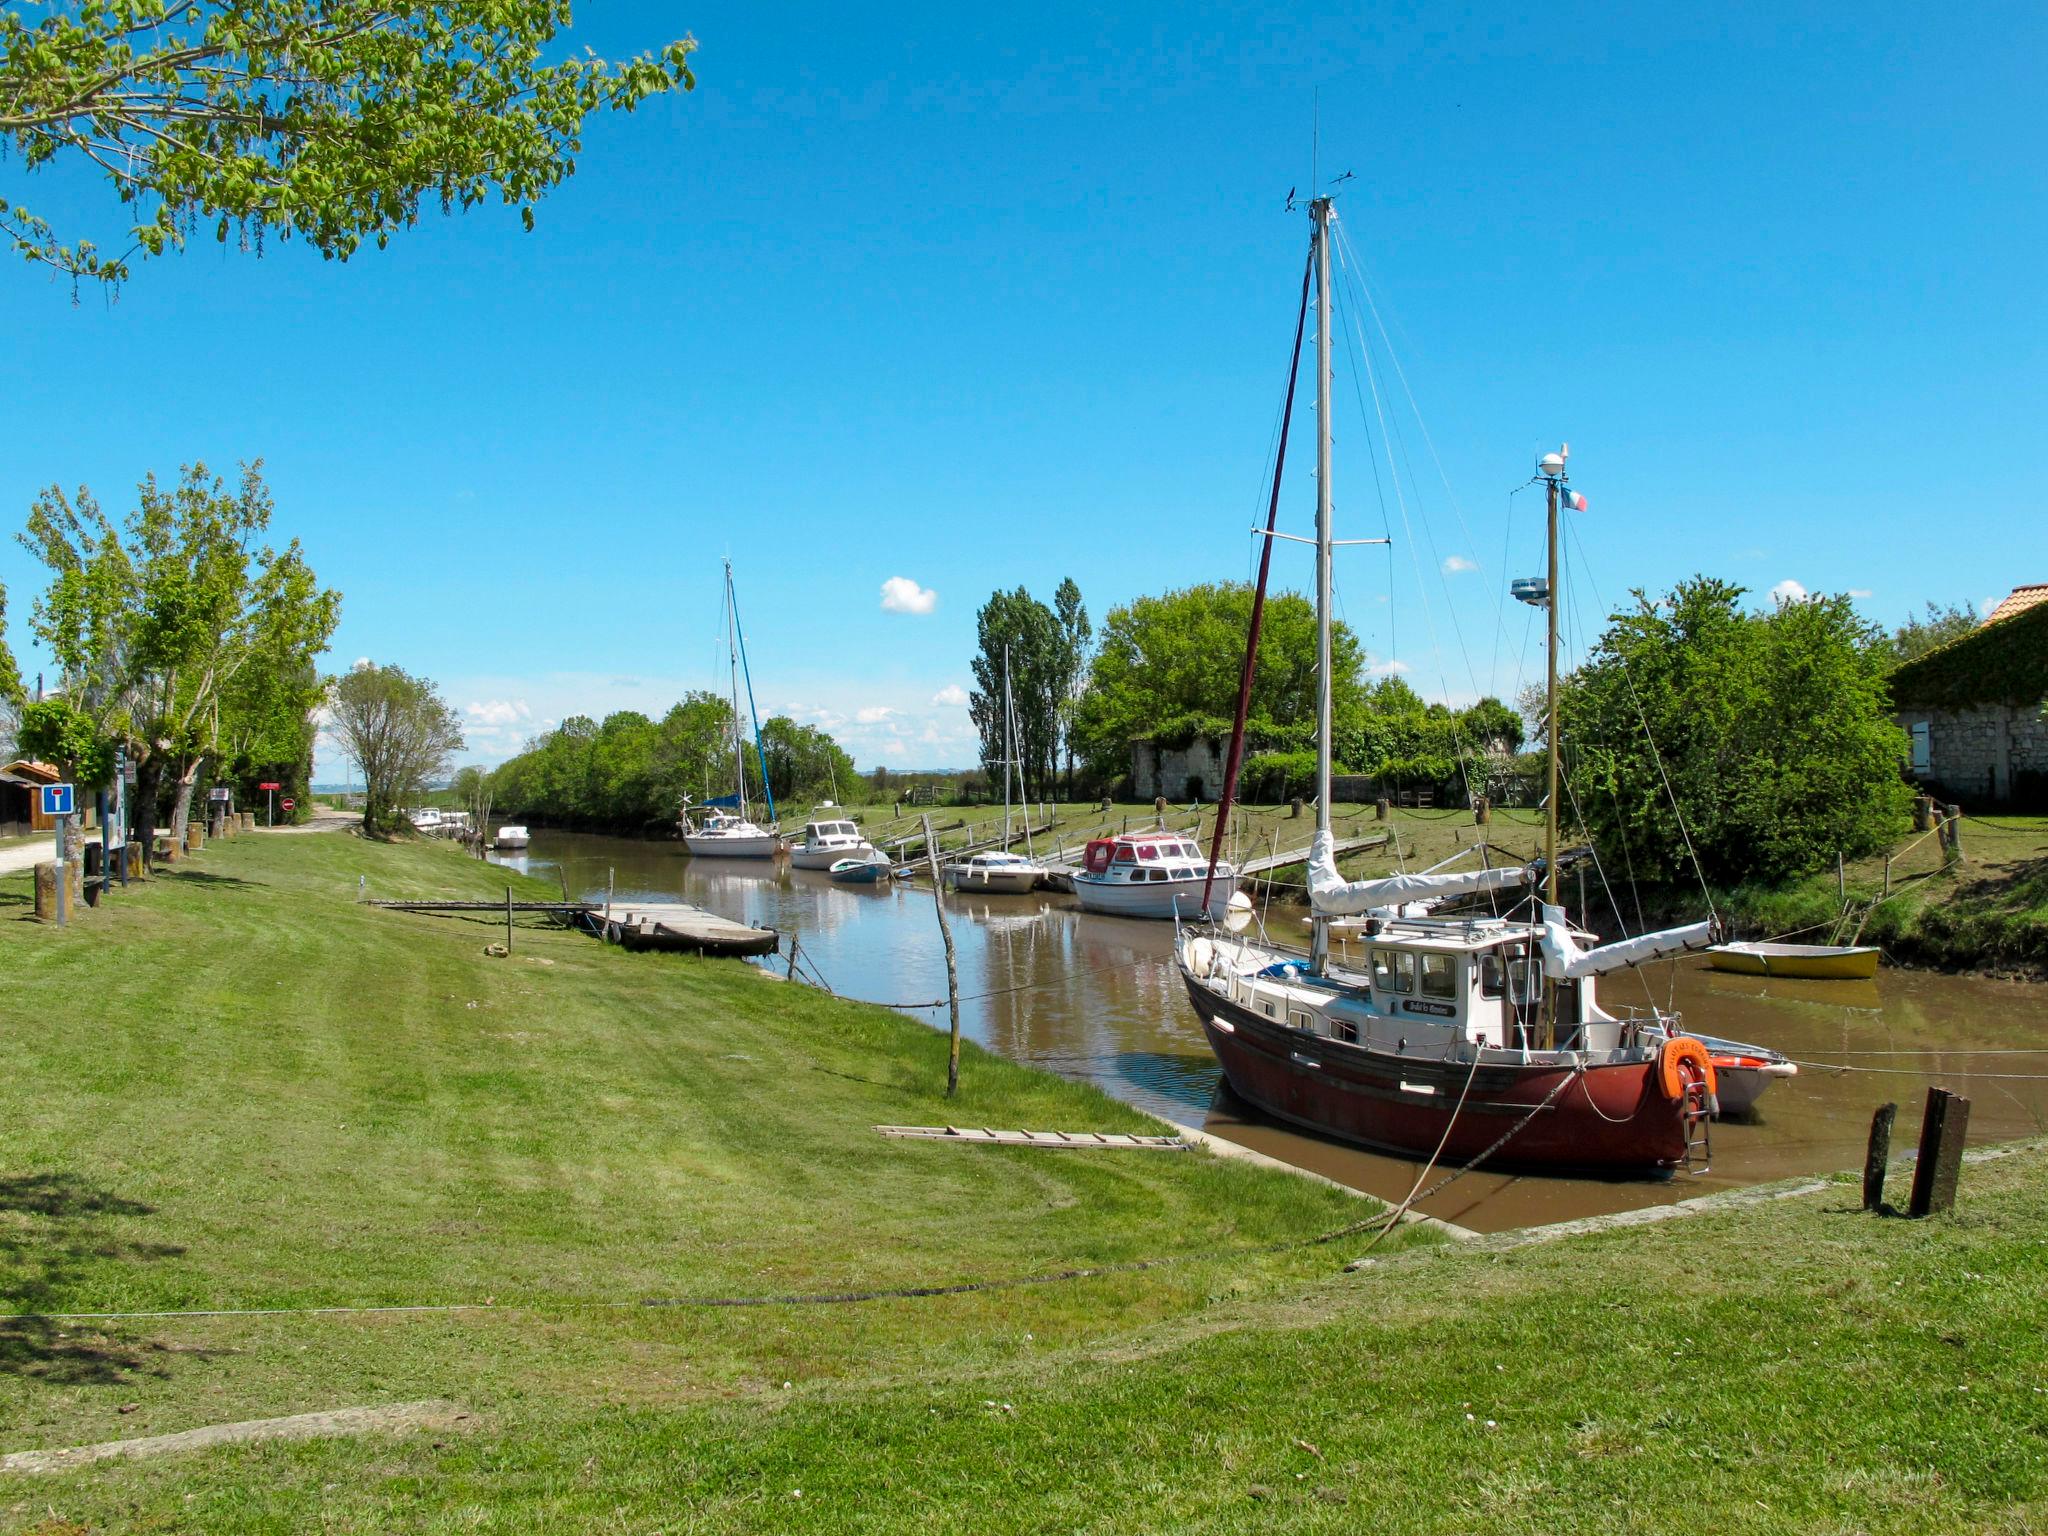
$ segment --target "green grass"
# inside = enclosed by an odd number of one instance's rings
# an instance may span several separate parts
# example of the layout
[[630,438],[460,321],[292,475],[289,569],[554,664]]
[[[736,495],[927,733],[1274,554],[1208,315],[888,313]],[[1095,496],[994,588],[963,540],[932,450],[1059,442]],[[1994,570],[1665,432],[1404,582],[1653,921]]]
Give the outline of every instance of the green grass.
[[[962,1101],[942,1099],[943,1036],[719,963],[618,952],[566,933],[520,929],[510,960],[484,954],[503,927],[356,907],[359,874],[380,894],[501,894],[505,877],[439,845],[382,846],[339,835],[232,839],[59,932],[16,920],[26,881],[0,879],[0,960],[9,975],[8,1071],[0,1076],[0,1289],[11,1312],[491,1302],[449,1313],[11,1324],[0,1330],[0,1450],[74,1444],[345,1405],[453,1397],[477,1415],[469,1432],[226,1449],[0,1483],[0,1528],[45,1531],[1500,1531],[2014,1531],[2048,1518],[2048,1170],[2030,1153],[1970,1168],[1958,1215],[1917,1224],[1861,1216],[1847,1190],[1512,1252],[1404,1238],[1358,1276],[1338,1272],[1359,1242],[1251,1253],[1357,1219],[1360,1203],[1307,1182],[1197,1155],[1063,1154],[880,1141],[876,1121],[1143,1128],[1142,1118],[1093,1092],[968,1050]],[[1226,1252],[1060,1284],[854,1305],[709,1309],[603,1303],[919,1284]]]

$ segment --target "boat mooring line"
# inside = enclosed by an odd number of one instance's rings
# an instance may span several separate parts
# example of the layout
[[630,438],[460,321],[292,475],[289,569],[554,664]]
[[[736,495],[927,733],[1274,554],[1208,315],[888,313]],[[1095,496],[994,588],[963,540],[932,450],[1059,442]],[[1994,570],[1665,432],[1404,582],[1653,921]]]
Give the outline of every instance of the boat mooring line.
[[1787,1058],[1800,1068],[1826,1072],[1874,1075],[1902,1075],[1924,1078],[1936,1075],[1943,1075],[1978,1081],[2048,1081],[2048,1074],[2019,1074],[1986,1072],[1958,1069],[1938,1074],[1925,1068],[1864,1066],[1837,1062],[1818,1062]]

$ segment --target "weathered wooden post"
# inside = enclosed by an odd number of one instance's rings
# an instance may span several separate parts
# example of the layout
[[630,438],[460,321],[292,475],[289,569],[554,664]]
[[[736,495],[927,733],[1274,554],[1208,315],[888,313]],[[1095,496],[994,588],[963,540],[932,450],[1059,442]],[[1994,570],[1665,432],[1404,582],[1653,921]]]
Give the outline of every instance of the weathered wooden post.
[[1913,830],[1917,833],[1924,833],[1933,829],[1936,821],[1934,800],[1931,796],[1920,795],[1913,798]]
[[1962,813],[1960,805],[1952,804],[1946,807],[1951,852],[1955,861],[1962,862],[1965,858],[1962,840],[1961,825]]
[[1846,877],[1844,857],[1842,851],[1838,849],[1836,862],[1837,866],[1838,902],[1841,907],[1846,908]]
[[606,894],[603,923],[600,936],[602,942],[611,942],[612,914],[615,886],[615,866],[608,866]]
[[1375,800],[1375,819],[1383,822],[1389,819],[1391,806],[1388,799],[1383,795]]
[[39,921],[54,922],[57,916],[59,891],[58,874],[60,866],[51,860],[37,863],[34,869],[34,915]]
[[1289,807],[1290,819],[1300,819],[1304,809],[1304,801],[1300,796],[1290,798]]
[[505,890],[506,910],[506,951],[508,958],[512,952],[513,940],[513,894],[511,886],[507,886]]
[[1874,1112],[1870,1131],[1862,1182],[1862,1209],[1874,1212],[1882,1208],[1891,1137],[1897,1110],[1896,1103],[1885,1103]]
[[933,884],[935,906],[941,931],[946,961],[950,1030],[946,1095],[950,1098],[956,1095],[959,1075],[960,1035],[959,1001],[955,950],[949,922],[943,903],[943,883],[929,814],[921,817],[927,863]]
[[1480,826],[1488,825],[1490,821],[1490,800],[1483,795],[1475,799],[1473,808],[1474,812],[1474,824]]
[[1908,1215],[1917,1218],[1948,1211],[1955,1203],[1971,1101],[1945,1089],[1933,1087],[1929,1088]]

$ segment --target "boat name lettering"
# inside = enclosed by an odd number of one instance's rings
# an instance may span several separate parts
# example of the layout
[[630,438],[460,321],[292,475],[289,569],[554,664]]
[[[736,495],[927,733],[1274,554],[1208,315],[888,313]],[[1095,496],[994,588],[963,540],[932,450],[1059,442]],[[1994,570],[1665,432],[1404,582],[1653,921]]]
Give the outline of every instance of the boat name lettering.
[[1405,1000],[1401,1004],[1403,1012],[1443,1017],[1454,1017],[1456,1013],[1455,1005],[1436,1002]]

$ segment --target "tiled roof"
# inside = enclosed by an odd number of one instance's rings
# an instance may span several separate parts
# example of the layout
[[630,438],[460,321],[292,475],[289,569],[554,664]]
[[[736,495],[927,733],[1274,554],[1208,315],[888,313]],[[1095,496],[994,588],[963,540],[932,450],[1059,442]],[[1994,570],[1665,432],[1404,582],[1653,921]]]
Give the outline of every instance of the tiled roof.
[[1983,621],[1988,624],[2006,619],[2048,600],[2048,582],[2016,586],[1992,611]]

